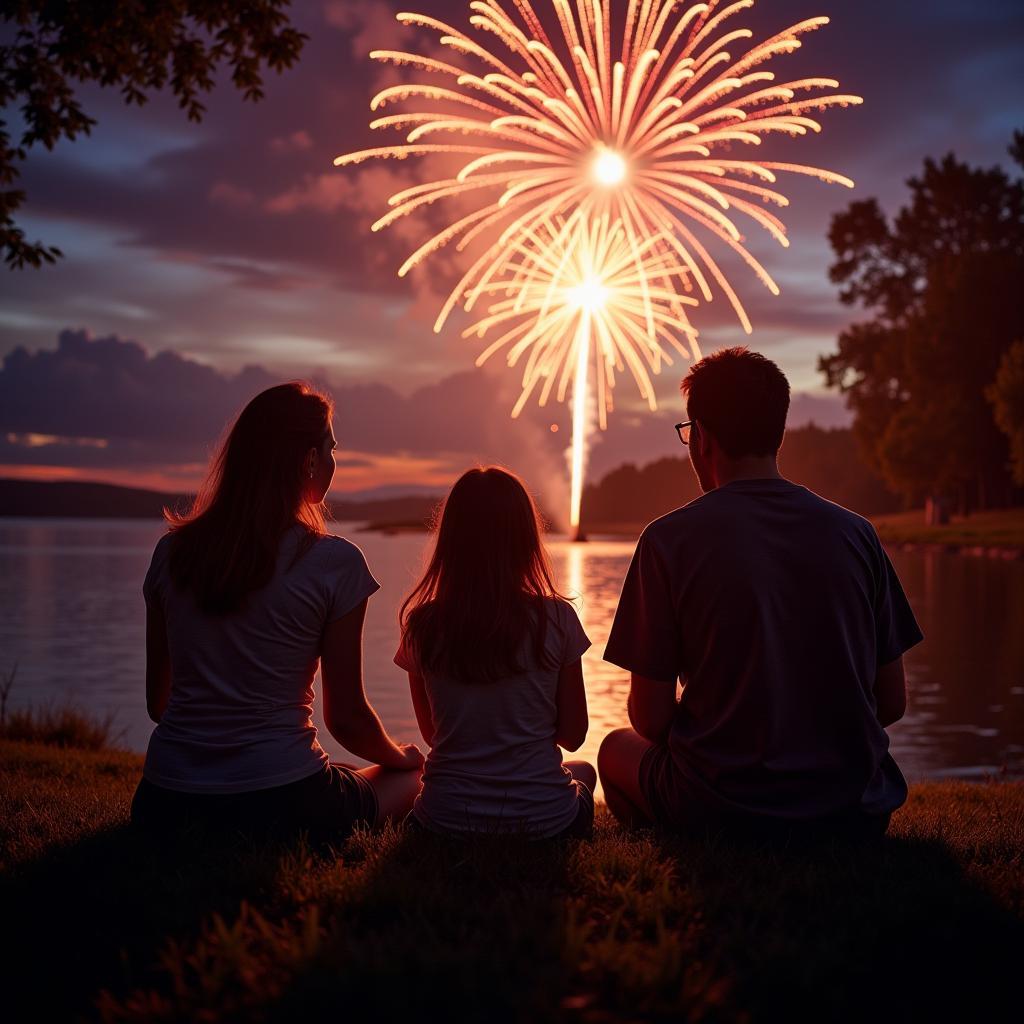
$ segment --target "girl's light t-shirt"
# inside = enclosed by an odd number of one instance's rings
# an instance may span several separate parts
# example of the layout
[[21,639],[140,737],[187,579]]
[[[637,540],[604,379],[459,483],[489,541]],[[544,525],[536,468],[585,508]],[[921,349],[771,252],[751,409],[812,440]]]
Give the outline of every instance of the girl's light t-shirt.
[[148,781],[165,788],[194,793],[229,794],[282,786],[317,773],[329,762],[312,721],[314,677],[318,667],[325,624],[342,617],[379,589],[359,548],[340,537],[322,536],[292,565],[305,528],[296,524],[282,538],[274,576],[264,588],[249,593],[239,611],[217,617],[201,611],[191,593],[172,584],[167,563],[172,534],[164,535],[157,545],[142,589],[148,606],[161,609],[166,624],[171,666],[171,690],[167,708],[151,737],[142,774]]
[[394,659],[399,668],[422,675],[434,726],[434,742],[425,762],[422,790],[412,809],[417,820],[430,830],[448,832],[479,831],[497,833],[526,831],[538,838],[555,835],[571,824],[578,810],[577,795],[556,743],[557,689],[561,667],[578,660],[591,644],[572,606],[554,597],[544,602],[549,624],[544,639],[550,667],[539,665],[529,643],[524,643],[523,663],[528,669],[493,682],[465,682],[420,667],[403,642]]

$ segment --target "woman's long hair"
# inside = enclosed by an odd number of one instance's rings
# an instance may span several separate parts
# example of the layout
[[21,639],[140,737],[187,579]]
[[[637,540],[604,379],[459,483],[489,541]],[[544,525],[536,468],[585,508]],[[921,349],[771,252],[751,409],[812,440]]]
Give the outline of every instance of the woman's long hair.
[[265,390],[250,401],[229,430],[190,509],[182,514],[163,510],[173,536],[169,558],[170,575],[175,584],[192,591],[201,609],[214,615],[235,611],[248,593],[269,583],[275,570],[280,545],[284,532],[298,521],[308,528],[295,557],[300,557],[324,531],[325,506],[304,501],[305,473],[304,457],[311,448],[319,449],[330,431],[333,401],[303,382],[291,382]]
[[554,585],[548,560],[541,540],[539,518],[535,504],[519,478],[502,468],[471,468],[455,483],[442,508],[434,551],[423,576],[401,607],[400,622],[406,646],[422,666],[470,682],[489,682],[523,670],[524,640],[532,639],[536,663],[546,665],[545,640],[548,616],[543,602],[550,597],[561,598]]

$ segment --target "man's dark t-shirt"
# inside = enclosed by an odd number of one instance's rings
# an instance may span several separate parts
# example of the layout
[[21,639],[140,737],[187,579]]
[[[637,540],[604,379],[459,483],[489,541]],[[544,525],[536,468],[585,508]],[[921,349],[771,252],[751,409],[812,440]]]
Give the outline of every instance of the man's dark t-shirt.
[[626,577],[604,659],[636,674],[683,688],[668,740],[672,783],[685,799],[723,811],[797,820],[853,811],[880,816],[902,805],[907,783],[888,752],[888,737],[877,720],[874,684],[878,667],[895,660],[923,638],[894,570],[871,524],[861,517],[781,478],[736,481],[706,494],[649,525],[641,537]]

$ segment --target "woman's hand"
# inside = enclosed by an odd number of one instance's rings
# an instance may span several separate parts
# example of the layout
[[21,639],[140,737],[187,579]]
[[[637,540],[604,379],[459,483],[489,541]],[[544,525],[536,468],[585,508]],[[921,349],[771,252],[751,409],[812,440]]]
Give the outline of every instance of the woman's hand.
[[423,767],[424,761],[424,756],[417,746],[411,743],[396,743],[395,745],[402,756],[401,762],[385,765],[388,767],[396,770],[409,771],[419,770]]

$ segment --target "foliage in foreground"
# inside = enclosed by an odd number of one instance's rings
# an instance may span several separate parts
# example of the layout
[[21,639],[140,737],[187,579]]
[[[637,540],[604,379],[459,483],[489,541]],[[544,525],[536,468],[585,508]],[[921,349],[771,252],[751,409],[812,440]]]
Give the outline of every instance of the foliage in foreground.
[[115,716],[111,714],[99,718],[69,705],[46,705],[19,709],[6,714],[0,726],[0,740],[41,744],[95,751],[106,749],[113,745],[117,737],[115,730]]
[[11,188],[31,147],[40,144],[50,151],[59,141],[89,134],[96,121],[86,113],[80,101],[83,82],[117,88],[126,104],[142,106],[153,92],[167,89],[192,121],[200,121],[205,110],[200,97],[212,89],[219,72],[230,72],[230,81],[249,101],[263,98],[263,67],[279,72],[295,64],[307,37],[290,25],[286,0],[249,0],[245,4],[182,0],[157,4],[51,3],[40,0],[18,0],[4,4],[0,14],[3,36],[0,46],[0,108],[18,107],[22,124],[18,139],[12,138],[3,119],[0,123],[0,251],[11,269],[52,263],[63,254],[56,248],[28,241],[13,217],[25,199],[24,190]]
[[391,832],[357,836],[337,852],[192,834],[169,846],[151,844],[124,826],[140,763],[134,756],[0,743],[0,888],[8,932],[19,937],[5,964],[10,1020],[88,1018],[114,1022],[332,1019],[540,1021],[1001,1020],[1019,994],[1017,976],[1024,939],[1024,784],[918,786],[887,841],[868,848],[739,846],[714,837],[699,843],[623,832],[602,812],[594,842],[544,849],[515,842],[462,844]]
[[17,677],[18,666],[16,662],[10,669],[0,674],[0,740],[49,745],[95,751],[112,748],[121,734],[114,731],[116,715],[112,713],[102,716],[84,711],[70,703],[51,703],[38,707],[29,706],[8,712],[7,705]]

